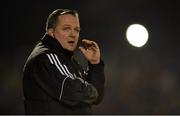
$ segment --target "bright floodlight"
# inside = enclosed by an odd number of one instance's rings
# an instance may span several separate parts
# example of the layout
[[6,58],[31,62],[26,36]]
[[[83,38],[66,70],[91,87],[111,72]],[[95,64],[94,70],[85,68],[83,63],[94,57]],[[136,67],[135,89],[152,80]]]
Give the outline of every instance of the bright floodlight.
[[148,39],[148,32],[145,27],[139,24],[134,24],[130,25],[127,29],[126,33],[126,37],[129,43],[134,46],[137,47],[141,47],[146,44],[146,43]]

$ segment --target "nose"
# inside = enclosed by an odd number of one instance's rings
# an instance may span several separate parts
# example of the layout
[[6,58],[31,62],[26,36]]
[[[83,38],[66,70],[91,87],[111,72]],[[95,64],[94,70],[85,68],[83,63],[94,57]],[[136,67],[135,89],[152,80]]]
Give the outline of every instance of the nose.
[[71,29],[70,37],[73,38],[74,38],[78,35],[76,31],[72,30]]

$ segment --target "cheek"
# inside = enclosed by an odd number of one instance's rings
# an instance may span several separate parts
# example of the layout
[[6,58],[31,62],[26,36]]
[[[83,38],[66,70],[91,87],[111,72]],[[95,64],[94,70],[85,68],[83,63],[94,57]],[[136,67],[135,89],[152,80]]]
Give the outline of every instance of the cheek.
[[77,40],[79,40],[79,33],[77,36]]
[[79,35],[77,38],[77,41],[79,41]]
[[57,39],[61,39],[62,40],[66,38],[67,36],[67,34],[62,32],[63,31],[57,31],[55,32],[55,36]]

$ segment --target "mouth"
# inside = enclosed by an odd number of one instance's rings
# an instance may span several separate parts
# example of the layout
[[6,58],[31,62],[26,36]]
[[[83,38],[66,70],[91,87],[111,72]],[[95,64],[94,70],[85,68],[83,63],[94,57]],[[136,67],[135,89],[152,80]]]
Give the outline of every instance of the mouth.
[[74,45],[75,43],[75,41],[68,41],[69,46],[70,45]]
[[72,44],[76,42],[73,41],[68,41],[68,43]]

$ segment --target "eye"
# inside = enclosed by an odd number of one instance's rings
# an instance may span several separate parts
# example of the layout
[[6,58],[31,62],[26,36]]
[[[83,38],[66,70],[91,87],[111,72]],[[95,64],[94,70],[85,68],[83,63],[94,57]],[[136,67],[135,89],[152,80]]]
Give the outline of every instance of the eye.
[[69,27],[64,27],[63,30],[66,31],[70,31],[72,29]]
[[77,28],[74,30],[79,33],[81,31],[79,30],[81,29]]

